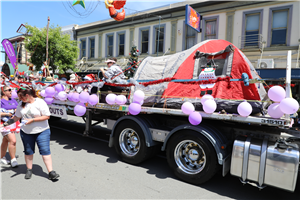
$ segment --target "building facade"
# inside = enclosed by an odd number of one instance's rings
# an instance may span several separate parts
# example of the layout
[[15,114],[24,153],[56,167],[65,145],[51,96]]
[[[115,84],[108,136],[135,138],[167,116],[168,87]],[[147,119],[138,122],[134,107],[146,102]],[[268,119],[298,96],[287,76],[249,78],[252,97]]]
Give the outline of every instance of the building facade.
[[126,16],[125,20],[121,22],[117,22],[112,19],[78,26],[76,29],[76,34],[80,51],[78,61],[85,56],[89,62],[103,61],[109,57],[115,56],[120,60],[128,58],[130,49],[133,45],[137,46],[140,52],[140,60],[147,56],[161,56],[165,54],[171,54],[185,50],[202,41],[209,39],[223,39],[231,42],[243,51],[255,67],[260,68],[284,68],[286,65],[286,56],[288,50],[292,50],[292,68],[296,67],[300,41],[300,1],[279,2],[275,1],[269,2],[264,1],[218,2],[206,1],[208,2],[193,3],[189,5],[202,15],[202,31],[200,34],[185,24],[185,3],[178,3]]

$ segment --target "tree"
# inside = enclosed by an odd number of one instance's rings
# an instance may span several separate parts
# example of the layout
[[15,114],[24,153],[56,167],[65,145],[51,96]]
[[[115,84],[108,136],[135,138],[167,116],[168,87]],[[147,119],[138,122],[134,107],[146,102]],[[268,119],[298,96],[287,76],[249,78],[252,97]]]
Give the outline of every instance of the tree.
[[136,70],[138,66],[138,55],[139,49],[138,51],[136,46],[133,46],[130,52],[130,56],[129,61],[127,64],[128,67],[126,69],[124,73],[125,75],[128,79],[133,77]]
[[[48,63],[50,60],[49,66],[52,66],[53,71],[58,68],[60,73],[66,73],[67,70],[70,69],[73,71],[78,71],[75,68],[76,59],[78,58],[79,49],[77,45],[77,41],[70,40],[70,35],[67,34],[63,35],[61,33],[61,27],[57,26],[51,25],[48,32]],[[25,49],[32,53],[30,60],[30,62],[36,66],[37,70],[40,70],[41,66],[42,66],[44,61],[46,61],[46,43],[47,31],[46,27],[40,29],[34,26],[35,27],[26,24],[26,29],[27,27],[28,34],[25,38]]]

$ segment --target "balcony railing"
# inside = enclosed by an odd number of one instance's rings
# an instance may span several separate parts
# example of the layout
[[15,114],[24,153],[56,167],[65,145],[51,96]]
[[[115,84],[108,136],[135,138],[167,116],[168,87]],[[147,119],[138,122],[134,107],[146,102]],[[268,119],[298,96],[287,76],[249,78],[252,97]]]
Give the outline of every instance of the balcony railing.
[[259,48],[259,50],[262,46],[263,40],[262,34],[244,34],[246,35],[239,36],[239,47],[240,49],[253,48]]

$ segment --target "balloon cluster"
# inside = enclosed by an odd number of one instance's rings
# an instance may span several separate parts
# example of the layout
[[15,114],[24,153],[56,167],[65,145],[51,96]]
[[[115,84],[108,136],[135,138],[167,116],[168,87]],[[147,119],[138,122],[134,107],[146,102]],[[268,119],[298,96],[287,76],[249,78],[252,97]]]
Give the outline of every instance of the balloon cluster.
[[48,87],[44,90],[41,91],[40,94],[44,99],[47,104],[52,104],[55,98],[61,101],[65,101],[67,100],[75,102],[80,102],[74,107],[74,111],[75,115],[79,116],[83,116],[86,112],[86,108],[85,103],[89,103],[91,105],[96,105],[98,102],[98,96],[94,94],[90,95],[89,94],[89,93],[84,91],[79,94],[79,93],[72,92],[68,94],[64,91],[65,87],[60,84],[56,84],[54,88],[52,87]]
[[[140,113],[141,109],[141,105],[143,104],[144,96],[145,96],[143,91],[139,90],[137,90],[134,94],[133,99],[133,103],[130,104],[128,108],[130,114],[134,115],[138,115]],[[127,100],[125,96],[123,95],[108,94],[106,97],[106,102],[111,105],[118,104],[118,105],[122,105],[126,104]]]
[[110,105],[118,104],[119,105],[124,105],[127,101],[126,97],[123,95],[117,95],[110,93],[112,94],[108,94],[106,97],[106,102]]
[[299,104],[295,99],[291,98],[286,98],[286,93],[284,89],[280,86],[274,86],[270,88],[268,92],[268,95],[271,100],[275,102],[268,107],[268,113],[271,117],[276,118],[280,118],[285,114],[292,114],[296,113],[299,108]]
[[144,102],[144,99],[145,95],[143,91],[139,90],[138,90],[134,92],[133,99],[133,103],[130,104],[128,108],[130,114],[134,115],[138,115],[139,114],[141,110],[141,106]]

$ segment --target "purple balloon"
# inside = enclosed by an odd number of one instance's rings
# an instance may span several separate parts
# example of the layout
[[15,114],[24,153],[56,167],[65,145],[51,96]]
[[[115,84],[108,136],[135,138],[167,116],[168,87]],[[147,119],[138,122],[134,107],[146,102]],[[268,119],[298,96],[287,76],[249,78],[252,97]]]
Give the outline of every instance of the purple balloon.
[[237,110],[239,114],[240,115],[244,117],[245,117],[249,116],[252,112],[252,107],[248,102],[244,101],[245,102],[240,103],[238,106]]
[[52,87],[47,87],[45,91],[46,97],[53,97],[56,93],[55,89]]
[[14,98],[18,98],[17,92],[13,89],[12,90],[12,96],[10,97]]
[[74,112],[76,116],[83,116],[86,112],[86,108],[84,104],[82,103],[78,103],[74,108]]
[[281,111],[280,107],[280,103],[275,103],[271,104],[268,108],[268,114],[273,118],[280,118],[285,114]]
[[89,93],[84,91],[80,93],[79,98],[80,102],[85,103],[88,101],[89,97]]
[[189,102],[186,102],[182,104],[181,108],[182,112],[188,115],[195,111],[195,108],[193,104]]
[[108,94],[106,97],[106,102],[111,105],[115,104],[116,95],[114,94]]
[[65,87],[61,84],[56,84],[55,86],[55,90],[58,92],[60,92],[65,90]]
[[99,100],[97,95],[95,94],[91,94],[93,95],[90,95],[88,99],[88,103],[91,105],[96,105],[98,103],[98,99]]
[[271,87],[268,91],[268,95],[271,100],[276,102],[280,102],[285,98],[286,94],[286,93],[283,87],[279,86],[275,86]]
[[190,123],[193,125],[199,125],[201,123],[202,119],[202,117],[200,113],[198,112],[193,112],[189,115],[189,119],[188,117]]
[[133,101],[136,102],[142,102],[140,101],[144,100],[145,95],[143,91],[139,90],[138,90],[134,92]]
[[208,94],[204,95],[201,99],[201,104],[203,105],[205,101],[211,99],[209,100],[214,100],[214,97],[212,95]]
[[122,95],[123,97],[123,104],[126,104],[127,103],[127,99],[126,96]]
[[128,108],[130,114],[134,115],[138,115],[140,113],[141,109],[141,105],[137,103],[131,103]]
[[44,100],[48,105],[53,103],[54,99],[51,97],[46,97]]
[[212,99],[209,99],[205,101],[204,100],[203,107],[204,112],[208,113],[212,114],[211,113],[215,112],[215,111],[217,107],[217,106],[216,102]]
[[126,97],[123,95],[118,95],[115,100],[116,104],[120,105],[124,105],[125,104],[124,97],[126,101]]
[[40,93],[40,94],[42,97],[46,97],[45,90],[42,90]]
[[69,93],[68,95],[67,93],[68,100],[71,101],[72,101],[72,99],[73,93]]
[[79,94],[77,93],[73,93],[72,97],[72,101],[75,102],[79,102]]
[[57,96],[58,96],[58,99],[62,101],[68,100],[66,99],[68,98],[66,92],[62,91],[60,91]]
[[280,103],[280,108],[283,113],[288,114],[293,114],[297,112],[299,108],[299,104],[296,99],[290,98],[287,98],[283,99]]

